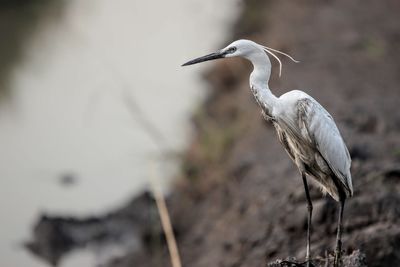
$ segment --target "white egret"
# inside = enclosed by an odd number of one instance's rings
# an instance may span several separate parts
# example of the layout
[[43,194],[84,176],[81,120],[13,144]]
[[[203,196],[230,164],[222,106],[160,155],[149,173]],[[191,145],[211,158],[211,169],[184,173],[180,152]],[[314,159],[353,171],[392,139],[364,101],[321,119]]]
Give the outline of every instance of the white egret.
[[254,68],[250,76],[250,85],[251,91],[262,110],[263,117],[274,124],[279,140],[299,170],[303,181],[307,200],[308,216],[306,264],[310,267],[310,237],[312,212],[313,208],[309,192],[306,175],[312,176],[322,190],[333,197],[336,201],[340,202],[334,264],[335,267],[339,267],[341,260],[341,240],[343,211],[346,199],[353,195],[352,179],[350,171],[351,159],[348,150],[332,117],[317,101],[304,92],[297,90],[290,91],[278,97],[271,93],[268,83],[271,72],[271,63],[267,54],[271,55],[278,60],[280,67],[279,75],[281,72],[282,64],[274,52],[282,54],[295,61],[292,57],[280,51],[260,45],[250,40],[237,40],[219,51],[190,61],[181,66],[186,66],[210,60],[232,57],[242,57],[248,59],[252,64]]

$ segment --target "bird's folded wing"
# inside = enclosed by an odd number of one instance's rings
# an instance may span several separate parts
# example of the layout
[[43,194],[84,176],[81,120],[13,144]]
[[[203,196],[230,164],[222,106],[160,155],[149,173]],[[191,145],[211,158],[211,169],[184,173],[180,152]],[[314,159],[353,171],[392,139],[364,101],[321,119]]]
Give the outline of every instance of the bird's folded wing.
[[302,137],[308,139],[313,143],[334,173],[340,180],[347,190],[348,197],[353,195],[353,190],[350,170],[351,160],[348,150],[334,121],[331,115],[316,101],[310,97],[298,101],[298,115],[299,121],[304,125],[300,125]]

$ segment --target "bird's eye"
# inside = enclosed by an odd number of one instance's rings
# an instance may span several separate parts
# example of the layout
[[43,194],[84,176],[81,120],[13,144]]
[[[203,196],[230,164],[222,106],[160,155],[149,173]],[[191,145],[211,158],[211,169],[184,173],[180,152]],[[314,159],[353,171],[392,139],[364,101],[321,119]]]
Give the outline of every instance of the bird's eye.
[[235,47],[230,47],[228,50],[229,53],[233,53],[238,49]]

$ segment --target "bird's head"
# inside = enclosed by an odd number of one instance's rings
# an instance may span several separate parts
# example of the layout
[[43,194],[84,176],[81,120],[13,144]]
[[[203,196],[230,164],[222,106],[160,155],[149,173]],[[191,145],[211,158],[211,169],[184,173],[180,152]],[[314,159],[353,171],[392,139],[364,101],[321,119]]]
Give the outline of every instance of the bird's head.
[[222,58],[235,57],[243,57],[252,60],[255,56],[260,55],[265,55],[265,52],[276,58],[280,65],[280,71],[281,69],[281,62],[277,56],[273,52],[279,53],[288,57],[295,62],[299,62],[295,60],[290,56],[278,50],[273,49],[256,43],[250,40],[240,39],[242,40],[237,40],[233,42],[224,48],[216,52],[194,59],[187,62],[181,66],[186,66],[195,64],[200,63],[206,61],[218,59]]
[[250,55],[259,52],[263,52],[263,47],[260,45],[250,40],[241,39],[233,42],[226,47],[220,51],[226,55],[223,57],[242,57],[246,58]]
[[262,48],[256,43],[252,41],[248,40],[238,40],[233,42],[224,48],[216,52],[197,58],[189,61],[183,64],[182,66],[192,65],[206,61],[222,58],[232,57],[236,57],[240,56],[244,57],[249,54],[255,51],[256,50],[261,50],[262,52]]

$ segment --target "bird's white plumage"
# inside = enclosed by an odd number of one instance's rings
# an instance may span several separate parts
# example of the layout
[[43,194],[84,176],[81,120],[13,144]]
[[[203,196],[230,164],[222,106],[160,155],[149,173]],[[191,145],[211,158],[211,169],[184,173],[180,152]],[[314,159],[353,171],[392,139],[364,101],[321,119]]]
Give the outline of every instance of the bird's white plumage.
[[284,55],[296,62],[291,56],[278,50],[262,46],[250,40],[237,40],[217,52],[186,62],[184,66],[224,57],[242,57],[248,59],[252,64],[254,68],[250,76],[250,88],[257,102],[260,106],[265,118],[272,121],[277,131],[279,140],[299,169],[302,175],[306,173],[314,177],[324,190],[334,198],[339,201],[351,196],[353,192],[350,170],[351,161],[349,153],[337,127],[331,116],[319,103],[306,93],[296,90],[284,94],[279,98],[272,94],[268,84],[271,72],[271,63],[266,53],[271,55],[278,60],[281,70],[281,62],[274,52]]
[[285,121],[288,126],[292,127],[292,131],[298,134],[297,138],[301,138],[301,141],[304,146],[309,146],[314,150],[318,151],[329,166],[331,170],[339,180],[343,187],[345,192],[348,197],[352,196],[353,190],[350,170],[351,164],[351,159],[347,148],[335,123],[332,117],[317,101],[307,94],[301,91],[295,90],[284,94],[279,99],[279,104],[276,108],[273,115],[281,120]]
[[340,202],[334,266],[338,267],[340,262],[341,248],[341,231],[343,211],[345,199],[353,195],[352,181],[350,171],[351,160],[348,150],[332,117],[319,103],[306,93],[296,90],[284,94],[278,98],[270,91],[268,83],[271,72],[271,63],[266,52],[278,60],[280,67],[280,75],[282,63],[273,52],[281,53],[296,62],[292,57],[280,51],[262,46],[250,40],[237,40],[219,51],[187,62],[183,66],[191,65],[210,60],[226,57],[243,57],[249,60],[254,68],[250,76],[250,88],[257,102],[260,106],[265,119],[272,121],[278,134],[278,138],[301,173],[307,199],[308,207],[307,249],[306,256],[307,267],[310,266],[310,229],[312,213],[312,204],[307,182],[306,173],[314,178],[324,191],[328,192],[334,199]]
[[353,196],[353,190],[350,170],[351,162],[349,152],[331,115],[314,99],[303,91],[295,90],[286,93],[278,98],[269,89],[268,82],[271,71],[271,63],[262,46],[248,40],[238,40],[227,46],[225,50],[233,46],[237,48],[235,52],[229,55],[230,57],[241,56],[252,62],[254,68],[250,76],[250,85],[252,92],[261,108],[265,117],[272,120],[277,131],[279,139],[299,169],[314,177],[317,182],[322,186],[323,190],[329,193],[335,200]]

